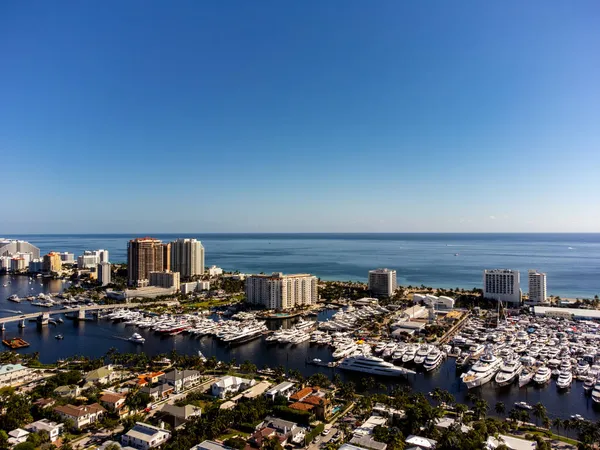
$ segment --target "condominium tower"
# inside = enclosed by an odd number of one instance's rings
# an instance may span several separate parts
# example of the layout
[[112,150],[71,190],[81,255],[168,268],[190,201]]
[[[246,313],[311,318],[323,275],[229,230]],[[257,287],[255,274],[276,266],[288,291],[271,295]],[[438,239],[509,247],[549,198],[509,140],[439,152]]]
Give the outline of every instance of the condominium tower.
[[190,278],[196,275],[200,275],[204,274],[204,248],[201,243],[195,239],[179,239],[171,243],[171,270],[180,273],[181,277],[186,278]]
[[396,271],[385,268],[369,271],[368,287],[372,294],[376,296],[385,296],[389,297],[392,296],[397,287]]
[[317,277],[307,274],[301,274],[285,275],[281,273],[274,273],[271,275],[252,275],[246,279],[246,291],[247,301],[253,304],[265,306],[268,309],[279,310],[283,310],[301,306],[305,306],[316,304],[318,300]]
[[108,262],[102,262],[97,265],[97,280],[102,284],[100,285],[105,286],[111,283],[111,264]]
[[170,249],[170,244],[163,244],[160,240],[149,237],[137,238],[129,241],[128,246],[128,283],[131,285],[136,285],[143,280],[149,280],[150,272],[169,270],[167,254]]
[[540,273],[535,270],[528,270],[529,298],[529,302],[543,304],[541,303],[546,303],[547,298],[546,281],[546,273]]
[[12,256],[19,253],[32,253],[32,259],[40,259],[40,252],[39,248],[30,243],[26,241],[2,239],[0,237],[0,256]]
[[483,297],[509,303],[519,304],[521,300],[520,279],[520,275],[519,271],[508,269],[494,269],[492,270],[485,270],[483,278]]

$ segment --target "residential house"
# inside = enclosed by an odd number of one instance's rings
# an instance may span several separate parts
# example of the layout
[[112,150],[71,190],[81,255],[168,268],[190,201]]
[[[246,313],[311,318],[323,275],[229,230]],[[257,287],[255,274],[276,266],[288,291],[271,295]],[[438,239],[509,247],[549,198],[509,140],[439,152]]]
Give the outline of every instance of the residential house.
[[60,416],[64,421],[69,419],[73,421],[75,428],[79,429],[100,420],[102,416],[107,410],[97,403],[93,403],[95,404],[76,406],[69,404],[56,407],[52,410]]
[[111,392],[104,392],[100,399],[101,404],[105,406],[109,410],[115,412],[121,409],[125,405],[125,401],[126,397],[124,395]]
[[76,397],[80,395],[81,389],[76,385],[65,385],[63,386],[58,387],[52,392],[56,395],[60,397]]
[[375,427],[380,426],[386,426],[388,421],[386,417],[372,415],[360,426],[356,428],[353,432],[354,437],[358,437],[371,436]]
[[159,384],[155,386],[146,385],[140,389],[140,392],[146,393],[155,401],[166,398],[174,392],[174,387],[166,383],[162,383],[164,384]]
[[508,449],[513,450],[535,450],[537,447],[537,443],[519,438],[500,434],[497,438],[493,436],[489,436],[484,448],[487,450],[494,450],[501,445],[505,445]]
[[194,370],[179,370],[175,369],[170,371],[165,374],[164,379],[169,385],[173,386],[176,393],[178,393],[184,390],[200,384],[202,380],[201,372]]
[[165,373],[161,371],[157,371],[159,372],[154,372],[146,374],[138,375],[137,379],[138,377],[137,385],[142,387],[147,385],[150,384],[154,384],[158,383],[161,378],[164,377]]
[[8,443],[12,445],[13,446],[21,443],[26,442],[27,438],[30,433],[27,431],[20,428],[16,428],[18,429],[13,430],[8,433],[9,438],[8,439]]
[[307,387],[290,396],[290,400],[296,401],[288,407],[302,411],[308,411],[314,413],[319,420],[324,420],[331,414],[332,408],[330,400],[326,398],[326,393],[322,391],[317,387]]
[[113,369],[112,365],[109,365],[93,370],[86,374],[84,378],[86,382],[97,384],[107,384],[117,379],[118,379],[118,375]]
[[423,437],[415,435],[409,435],[405,441],[407,450],[430,450],[435,449],[436,445],[437,445],[437,441]]
[[244,390],[256,384],[256,381],[252,379],[246,379],[234,376],[225,376],[220,379],[211,385],[211,392],[213,396],[220,398],[224,398],[228,395],[234,393]]
[[20,364],[8,364],[4,365],[0,365],[0,388],[9,386],[13,386],[17,385],[22,384],[35,378],[35,373],[33,370],[26,367]]
[[294,388],[294,383],[290,382],[282,382],[269,390],[265,392],[265,396],[273,401],[276,397],[281,396],[285,397],[289,399]]
[[364,449],[371,450],[386,450],[387,444],[375,440],[370,436],[358,436],[354,437],[350,440],[350,444]]
[[179,407],[178,406],[166,404],[160,411],[163,416],[164,414],[164,421],[166,422],[174,428],[176,428],[182,425],[187,422],[190,418],[200,416],[201,414],[201,408],[191,405],[187,405]]
[[33,403],[33,404],[41,408],[42,409],[52,406],[56,403],[55,399],[49,398],[41,398],[37,400]]
[[233,448],[229,447],[217,442],[210,440],[205,440],[199,444],[196,445],[189,450],[234,450]]
[[161,427],[157,427],[146,423],[138,422],[134,427],[125,434],[121,436],[121,442],[123,445],[127,445],[140,450],[146,450],[157,447],[167,442],[171,436],[170,432]]
[[338,450],[368,450],[363,447],[358,446],[347,443],[346,443],[341,446],[340,446]]
[[47,432],[49,436],[51,442],[56,441],[63,430],[65,424],[51,421],[47,419],[42,419],[25,426],[31,432],[35,432],[37,433],[43,430]]
[[292,442],[297,434],[305,432],[304,428],[299,427],[296,423],[273,417],[268,417],[257,427],[257,431],[249,438],[249,445],[256,448],[261,448],[264,441],[270,438],[277,438],[280,444],[284,447],[288,442]]

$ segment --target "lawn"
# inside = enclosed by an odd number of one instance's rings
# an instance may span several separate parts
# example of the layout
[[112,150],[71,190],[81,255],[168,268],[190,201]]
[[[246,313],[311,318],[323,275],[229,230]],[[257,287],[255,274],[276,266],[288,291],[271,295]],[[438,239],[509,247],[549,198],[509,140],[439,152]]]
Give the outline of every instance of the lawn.
[[244,432],[233,429],[228,429],[225,433],[219,436],[218,439],[219,440],[223,441],[232,437],[237,436],[241,437],[245,439],[249,436],[249,433]]

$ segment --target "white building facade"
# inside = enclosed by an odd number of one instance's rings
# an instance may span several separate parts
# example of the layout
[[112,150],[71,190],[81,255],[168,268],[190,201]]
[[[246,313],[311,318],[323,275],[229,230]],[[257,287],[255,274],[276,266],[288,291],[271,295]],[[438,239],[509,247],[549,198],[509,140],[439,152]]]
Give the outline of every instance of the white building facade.
[[508,269],[495,269],[491,270],[485,270],[483,277],[483,294],[485,298],[516,304],[521,303],[520,275],[519,271]]
[[100,262],[97,267],[97,280],[102,284],[100,285],[105,286],[111,283],[111,276],[112,278],[111,269],[111,264],[108,262]]
[[32,259],[40,259],[40,252],[39,248],[30,243],[26,241],[16,240],[0,239],[0,256],[12,256],[18,253],[32,253]]
[[180,276],[179,272],[163,271],[165,272],[150,272],[149,281],[150,286],[155,286],[165,288],[170,288],[176,290],[180,290]]
[[528,270],[528,283],[529,289],[528,293],[529,297],[529,302],[537,304],[542,304],[547,303],[546,277],[546,273],[540,273],[535,270]]
[[368,284],[369,289],[373,295],[380,296],[385,296],[389,297],[393,295],[397,287],[396,271],[390,269],[384,268],[369,271]]
[[204,248],[201,243],[195,239],[178,239],[178,240],[171,242],[171,269],[175,272],[179,272],[183,278],[190,278],[196,275],[200,275],[204,274]]
[[247,301],[252,304],[261,305],[265,306],[267,309],[284,310],[301,306],[309,306],[317,303],[318,299],[317,277],[307,274],[301,274],[285,275],[281,273],[274,273],[271,275],[252,275],[246,279],[246,291]]

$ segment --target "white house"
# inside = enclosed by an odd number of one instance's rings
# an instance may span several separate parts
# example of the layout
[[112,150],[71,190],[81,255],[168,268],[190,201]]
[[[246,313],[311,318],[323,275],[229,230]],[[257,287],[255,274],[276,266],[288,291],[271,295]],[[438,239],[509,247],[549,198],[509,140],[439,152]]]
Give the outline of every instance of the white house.
[[8,433],[9,438],[8,439],[8,443],[14,446],[15,445],[22,443],[26,441],[28,436],[30,433],[27,431],[20,428],[16,428],[18,429],[13,430]]
[[125,434],[121,436],[121,442],[123,445],[127,445],[140,450],[147,450],[151,448],[157,447],[167,442],[171,435],[168,431],[163,428],[140,422],[137,422],[135,426]]
[[63,420],[69,419],[73,421],[75,427],[78,429],[100,420],[102,416],[106,411],[102,406],[95,402],[94,404],[88,405],[75,406],[70,404],[55,407],[54,410]]
[[7,364],[0,366],[0,388],[20,384],[27,381],[31,380],[34,376],[34,372],[30,369],[20,364]]
[[196,445],[189,450],[234,450],[233,448],[226,446],[215,441],[209,440],[205,440],[199,444]]
[[416,448],[424,450],[434,449],[437,443],[437,441],[423,437],[415,435],[410,435],[405,440],[407,447],[412,448]]
[[42,419],[25,426],[31,432],[39,432],[43,430],[47,431],[51,442],[56,441],[64,428],[64,424],[60,423],[53,422],[47,419]]
[[211,392],[213,396],[220,398],[225,398],[229,394],[236,393],[242,390],[244,390],[256,384],[256,381],[252,379],[246,379],[238,377],[232,376],[225,376],[220,379],[211,385]]
[[484,448],[488,450],[493,450],[502,445],[504,445],[508,448],[512,450],[535,450],[537,447],[537,443],[530,441],[510,436],[502,435],[501,434],[496,438],[493,436],[489,436]]
[[290,382],[283,382],[266,391],[264,396],[270,399],[273,400],[278,396],[286,397],[288,400],[294,390],[294,383]]
[[212,265],[214,266],[209,267],[207,271],[207,272],[209,275],[210,276],[215,276],[222,275],[223,271],[222,268],[220,268],[216,266]]

